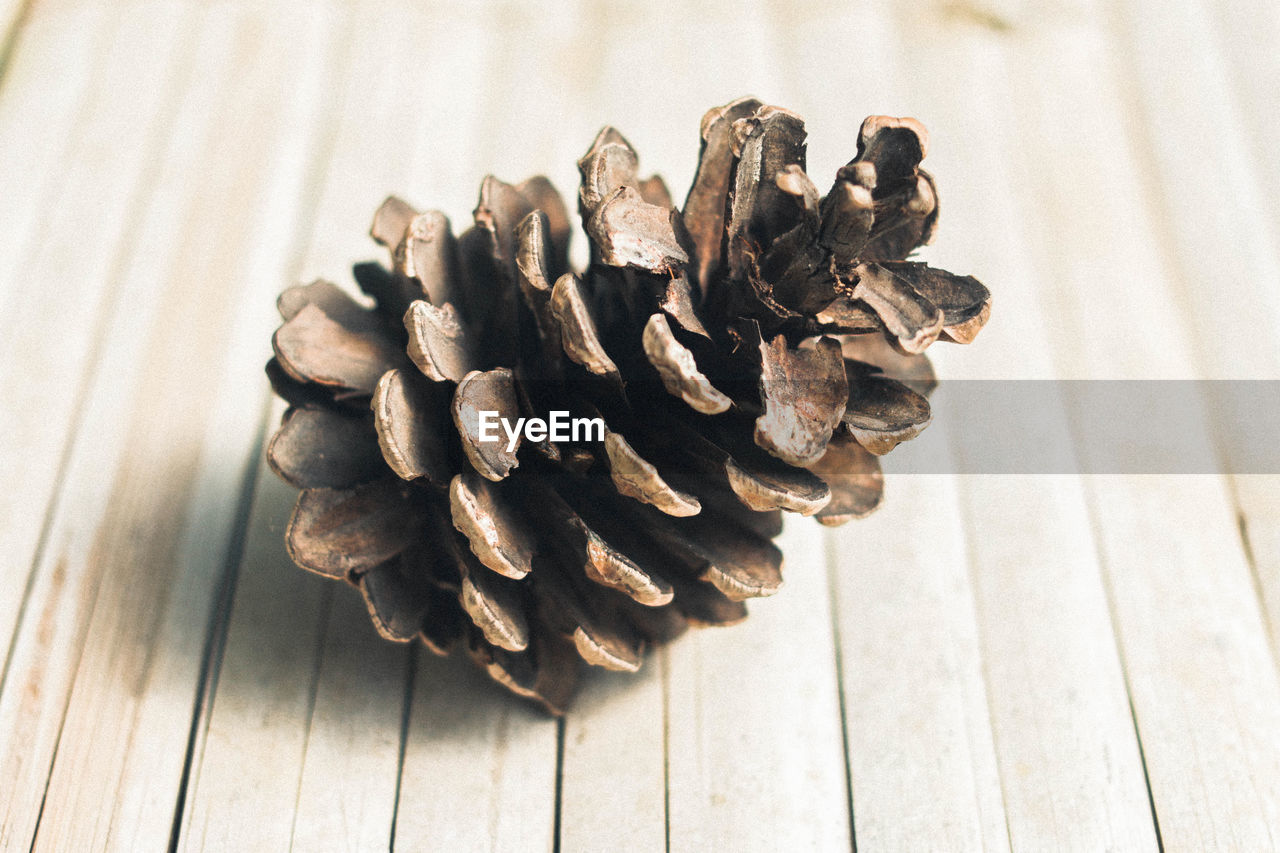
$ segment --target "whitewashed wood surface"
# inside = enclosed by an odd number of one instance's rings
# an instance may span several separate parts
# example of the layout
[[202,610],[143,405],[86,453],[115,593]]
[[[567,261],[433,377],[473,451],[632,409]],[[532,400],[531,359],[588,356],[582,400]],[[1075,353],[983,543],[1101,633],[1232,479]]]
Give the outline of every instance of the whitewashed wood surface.
[[[680,850],[1273,850],[1280,842],[1280,482],[1270,477],[905,476],[891,479],[881,512],[833,532],[789,522],[787,588],[736,628],[696,633],[651,658],[639,677],[594,674],[562,722],[514,702],[465,665],[377,639],[354,593],[293,568],[280,542],[292,495],[261,463],[263,435],[277,415],[262,375],[280,287],[316,275],[347,282],[349,263],[375,255],[365,233],[372,209],[392,190],[465,222],[486,171],[513,181],[540,172],[572,192],[577,159],[601,124],[616,124],[678,193],[692,177],[703,110],[750,92],[807,117],[810,171],[819,181],[849,158],[864,114],[918,115],[927,125],[945,213],[927,260],[983,278],[997,295],[994,318],[974,348],[935,348],[940,374],[955,378],[1280,378],[1280,5],[1271,0],[741,0],[397,3],[386,0],[0,0],[0,816],[0,850]],[[953,438],[972,424],[940,418],[931,428]]]

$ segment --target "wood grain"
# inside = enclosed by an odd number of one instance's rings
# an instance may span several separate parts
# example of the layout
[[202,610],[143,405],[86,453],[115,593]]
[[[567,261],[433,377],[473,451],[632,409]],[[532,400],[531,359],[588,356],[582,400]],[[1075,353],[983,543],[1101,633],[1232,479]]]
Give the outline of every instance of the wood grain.
[[[335,843],[345,849],[383,848],[390,840],[395,803],[408,660],[406,648],[386,645],[374,636],[363,607],[351,590],[335,589],[297,569],[276,551],[258,552],[248,548],[240,569],[240,588],[251,574],[253,587],[242,593],[267,602],[287,602],[289,617],[285,628],[269,624],[270,611],[238,597],[232,605],[226,652],[212,681],[206,734],[197,739],[183,840],[196,849],[244,844],[245,835],[205,836],[235,822],[225,817],[245,808],[244,749],[256,749],[274,757],[260,772],[268,786],[251,808],[262,808],[264,830],[302,849],[323,849]],[[324,158],[322,178],[300,199],[311,205],[300,220],[308,224],[300,266],[346,281],[348,234],[361,235],[369,215],[350,192],[354,185],[371,194],[401,173],[404,140],[385,136],[386,152],[374,158],[364,128],[392,120],[395,92],[382,99],[365,99],[361,95],[386,75],[387,60],[378,47],[410,39],[413,33],[391,22],[352,33],[350,15],[329,20],[344,45],[323,89],[328,127],[312,131]],[[286,489],[274,501],[256,501],[249,519],[250,538],[280,536],[296,494]],[[264,693],[259,688],[270,679],[271,656],[261,659],[266,635],[279,642],[280,686]],[[272,308],[271,293],[297,274],[289,269],[264,280],[263,305]],[[273,476],[259,459],[260,476]],[[290,780],[277,788],[275,779]]]
[[[270,321],[269,311],[244,311],[240,306],[281,263],[278,244],[289,239],[290,210],[305,172],[307,140],[292,131],[313,119],[316,101],[298,97],[287,104],[257,81],[235,73],[240,63],[275,62],[317,82],[327,47],[323,26],[302,32],[290,51],[279,52],[251,19],[215,13],[193,21],[192,79],[209,82],[209,90],[188,89],[177,114],[173,136],[139,229],[139,252],[125,268],[126,294],[102,364],[114,382],[101,382],[90,399],[85,436],[100,439],[122,428],[117,442],[125,456],[93,556],[100,578],[65,719],[41,820],[41,838],[70,848],[118,845],[123,848],[164,844],[171,835],[214,605],[239,513],[237,502],[247,459],[253,455],[260,416],[243,402],[260,383],[250,359]],[[214,238],[192,227],[230,200],[259,210],[285,227],[225,229]],[[284,121],[239,159],[201,170],[200,161],[223,143],[220,134],[270,126],[275,117]],[[153,396],[176,408],[160,421],[144,402]],[[193,330],[171,320],[186,312],[211,321]],[[95,478],[93,448],[85,447],[84,478]],[[153,300],[133,288],[147,288],[164,296]],[[100,816],[97,824],[76,819],[85,812]],[[154,305],[155,314],[137,311],[137,304]]]
[[[0,335],[10,356],[0,366],[0,504],[0,780],[0,849],[540,849],[849,849],[927,849],[1272,849],[1280,808],[1280,477],[893,477],[880,513],[827,535],[806,521],[787,525],[785,588],[737,628],[699,631],[647,661],[639,677],[596,674],[562,724],[508,698],[466,664],[379,641],[354,594],[293,568],[279,540],[293,496],[257,458],[266,397],[261,375],[275,292],[292,279],[347,279],[350,262],[375,256],[365,233],[372,210],[392,190],[466,224],[486,170],[512,181],[543,171],[570,197],[578,183],[575,162],[601,123],[616,123],[680,198],[692,175],[700,113],[748,91],[807,116],[810,171],[820,188],[851,154],[863,114],[916,114],[930,127],[944,216],[927,259],[987,281],[997,296],[993,323],[973,348],[933,349],[946,378],[1280,378],[1280,123],[1273,113],[1280,11],[1266,0],[941,0],[694,4],[688,27],[651,3],[569,0],[554,11],[510,4],[275,4],[178,0],[0,0],[0,43],[9,47],[0,84]],[[964,461],[959,432],[983,427],[945,414],[945,386],[929,437],[946,461]],[[1188,419],[1207,443],[1226,418],[1212,400]],[[1105,445],[1078,434],[1078,453],[1105,464]],[[1074,430],[1068,394],[1057,421]]]
[[[1140,10],[1111,5],[1108,17],[1115,41],[1130,40],[1142,26],[1141,46],[1122,66],[1137,82],[1132,94],[1131,126],[1137,142],[1151,152],[1140,173],[1147,190],[1165,212],[1164,231],[1174,293],[1184,323],[1194,343],[1195,369],[1199,376],[1216,379],[1280,379],[1280,340],[1274,332],[1280,321],[1280,289],[1258,283],[1280,281],[1280,172],[1265,146],[1280,141],[1280,127],[1262,101],[1267,84],[1280,74],[1274,53],[1259,49],[1270,33],[1280,32],[1280,16],[1274,6],[1180,3],[1176,16],[1161,16],[1158,27],[1137,21]],[[1238,474],[1230,482],[1274,649],[1280,647],[1280,478],[1248,473],[1234,443],[1223,438],[1250,421],[1250,413],[1225,396],[1210,399],[1210,413],[1225,459]],[[1236,129],[1224,136],[1221,153],[1210,160],[1170,141],[1190,119],[1212,126]],[[1175,181],[1173,177],[1194,166],[1194,174]],[[1247,346],[1232,345],[1232,340],[1247,340]],[[1223,254],[1222,245],[1237,247]],[[1231,305],[1249,306],[1244,312]]]
[[[159,49],[142,62],[137,49],[148,41],[136,15],[120,21],[103,3],[73,15],[35,15],[27,28],[6,85],[0,91],[0,174],[5,175],[5,204],[0,205],[0,255],[11,260],[0,271],[0,335],[9,350],[25,355],[0,364],[0,388],[7,403],[0,410],[0,432],[6,439],[0,454],[0,478],[25,487],[0,492],[0,545],[13,567],[0,576],[0,648],[8,653],[28,589],[38,581],[35,566],[77,420],[95,345],[116,280],[113,274],[127,233],[131,203],[147,182],[144,163],[166,128],[161,117],[173,67],[179,61],[173,52]],[[38,281],[75,280],[79,311],[67,311],[59,300],[29,298],[18,289]],[[80,227],[87,208],[104,226],[84,234]],[[96,69],[113,87],[93,90],[89,84]],[[89,152],[108,149],[100,169],[90,167]],[[159,30],[174,23],[173,15],[155,18]],[[112,150],[112,142],[124,138],[134,142]]]
[[951,849],[1008,849],[1008,840],[967,567],[966,548],[954,484],[947,477],[919,475],[894,481],[876,515],[834,531],[831,571],[838,620],[850,772],[853,782],[853,816],[859,849],[894,850],[912,846],[914,839],[937,839]]
[[[1165,845],[1201,849],[1269,846],[1277,800],[1276,670],[1225,481],[1219,478],[1097,477],[1085,481],[1161,835]],[[1012,99],[1024,133],[1053,142],[1018,161],[1019,178],[1035,188],[1032,238],[1045,265],[1063,285],[1041,291],[1056,322],[1051,328],[1055,357],[1066,375],[1154,378],[1196,376],[1193,346],[1170,285],[1171,259],[1158,251],[1168,243],[1138,181],[1142,151],[1125,127],[1126,106],[1120,97],[1130,81],[1109,74],[1104,30],[1086,7],[1062,22],[1039,29],[1014,53],[1011,80],[1022,81],[1031,66],[1041,71],[1036,86],[1013,84]],[[1068,124],[1102,131],[1111,147],[1069,146],[1052,131]],[[1073,212],[1087,208],[1092,186],[1107,186],[1110,201],[1086,220]],[[1106,312],[1086,310],[1091,297],[1108,301]],[[1049,67],[1037,59],[1048,52],[1059,59]],[[1080,90],[1094,95],[1083,100],[1066,95]],[[1085,454],[1099,450],[1085,440],[1079,448]],[[1141,328],[1160,332],[1132,333],[1137,316]]]
[[[983,663],[1010,841],[1016,849],[1155,849],[1156,841],[1141,760],[1085,497],[1079,477],[1061,476],[976,476],[957,479],[959,499],[967,540]],[[947,379],[1049,379],[1056,370],[1047,338],[1047,314],[1035,294],[1050,285],[1037,273],[1025,228],[1027,199],[1007,167],[1017,142],[1000,123],[1007,107],[1005,35],[922,6],[900,7],[898,28],[920,115],[929,115],[937,142],[930,156],[949,215],[938,240],[926,253],[944,266],[1010,282],[999,294],[999,318],[974,347],[942,349],[936,360]],[[994,413],[974,413],[971,406],[947,407],[947,386],[941,388],[939,416],[953,436],[984,434]],[[1046,391],[1046,424],[1056,428],[1063,446],[1071,446],[1065,402]],[[951,98],[928,82],[945,74],[971,94],[962,101]],[[978,463],[964,456],[975,442],[955,441],[957,464]],[[982,174],[982,182],[952,179],[968,169]]]
[[[278,527],[263,525],[251,527],[233,600],[233,615],[222,659],[211,706],[199,723],[179,845],[183,850],[233,850],[253,846],[285,850],[290,843],[315,688],[316,649],[323,643],[322,606],[331,590],[299,576],[286,556]],[[287,511],[293,499],[292,490],[263,468],[255,488],[254,513]],[[287,599],[277,595],[286,582],[283,577],[295,582]]]
[[707,629],[691,633],[670,649],[667,691],[667,752],[670,844],[673,849],[765,850],[793,844],[805,849],[848,849],[850,828],[835,656],[820,529],[812,520],[790,518],[779,543],[787,555],[784,591],[772,598],[752,601],[748,623],[733,628]]
[[[20,1],[0,6],[0,35],[9,52],[0,87],[0,128],[6,143],[0,150],[0,168],[5,176],[6,203],[0,211],[0,256],[14,259],[40,239],[48,211],[67,176],[65,167],[77,143],[89,142],[93,104],[112,96],[92,86],[95,73],[106,73],[112,39],[121,24],[120,7],[105,2],[83,3],[61,8],[46,7],[27,16],[24,26],[18,28]],[[0,299],[7,300],[21,278],[19,266],[8,265],[0,273]],[[158,56],[151,58],[152,73],[163,73],[163,63]],[[140,108],[145,102],[142,89],[133,93]],[[128,148],[116,154],[136,153]],[[118,56],[112,65],[121,65]]]
[[[173,100],[169,80],[175,69],[164,60],[153,68],[141,58],[180,58],[198,72],[202,62],[224,62],[226,27],[210,26],[201,49],[184,56],[182,35],[199,23],[179,14],[144,16],[142,9],[124,17],[114,48],[129,74],[102,91],[140,99],[133,117],[128,103],[101,105],[104,138],[92,143],[128,156],[97,171],[88,155],[71,174],[102,195],[103,214],[119,218],[102,231],[101,259],[82,269],[81,290],[109,320],[102,350],[89,354],[92,330],[72,352],[91,362],[96,380],[83,403],[82,428],[66,462],[68,492],[50,521],[50,532],[14,643],[0,713],[6,719],[4,759],[11,769],[5,833],[12,839],[33,837],[39,819],[47,837],[70,845],[102,843],[113,833],[118,843],[165,843],[172,824],[175,793],[180,784],[212,598],[236,507],[211,496],[238,489],[238,470],[221,463],[201,469],[202,431],[235,426],[241,390],[225,396],[222,411],[200,396],[217,385],[227,342],[215,325],[191,331],[171,322],[185,307],[224,318],[233,310],[236,293],[212,286],[165,290],[161,283],[178,267],[200,271],[201,258],[187,253],[177,209],[200,196],[185,178],[199,149],[191,147],[214,118],[198,101],[174,119],[181,145],[157,147],[150,130]],[[162,166],[138,220],[110,206],[139,202],[134,181],[160,148]],[[251,450],[256,417],[250,412],[244,430],[223,432],[225,439],[239,435],[241,459]],[[207,355],[198,368],[164,356],[183,344]],[[165,417],[137,402],[143,390],[176,409]],[[64,334],[77,335],[76,324],[50,320]],[[210,73],[207,97],[220,91],[218,74]],[[63,264],[77,257],[75,249],[56,253]],[[47,272],[53,281],[74,274],[54,268]],[[229,445],[216,440],[203,448],[216,453]],[[82,810],[95,816],[93,821],[75,820]],[[91,176],[101,174],[105,187],[94,186]]]
[[332,606],[328,608],[311,715],[306,730],[307,736],[291,841],[294,850],[385,850],[390,842],[396,803],[403,721],[409,699],[406,693],[411,661],[408,646],[390,646],[372,629],[364,602],[355,590],[340,588],[332,592]]
[[637,676],[600,672],[590,674],[565,721],[561,779],[560,844],[564,850],[589,850],[621,845],[630,850],[662,850],[666,843],[666,723],[664,688],[665,652],[651,653]]
[[493,850],[553,850],[555,842],[557,739],[557,723],[535,708],[506,701],[506,693],[462,658],[441,659],[420,653],[402,769],[394,839],[395,848],[418,851]]

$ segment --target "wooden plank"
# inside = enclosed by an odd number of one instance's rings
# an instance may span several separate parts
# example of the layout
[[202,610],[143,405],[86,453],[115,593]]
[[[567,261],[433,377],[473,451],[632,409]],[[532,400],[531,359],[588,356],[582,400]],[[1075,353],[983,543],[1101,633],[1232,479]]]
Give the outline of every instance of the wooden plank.
[[961,484],[963,517],[969,536],[987,682],[1010,838],[1013,848],[1155,850],[1157,843],[1141,760],[1083,496],[1075,477],[966,477]]
[[[1280,29],[1280,15],[1273,4],[1214,4],[1182,2],[1154,19],[1137,21],[1137,14],[1151,15],[1150,3],[1134,9],[1108,4],[1109,22],[1115,37],[1137,43],[1123,67],[1137,85],[1128,90],[1139,141],[1152,155],[1144,160],[1147,191],[1160,201],[1167,217],[1161,223],[1184,323],[1194,339],[1199,376],[1280,380],[1280,342],[1273,333],[1280,320],[1280,296],[1273,284],[1280,280],[1280,173],[1269,146],[1280,140],[1280,124],[1270,106],[1279,68],[1274,51],[1264,47]],[[1280,477],[1243,474],[1232,477],[1231,486],[1274,657],[1280,645]],[[1280,782],[1274,757],[1258,771],[1262,779],[1250,779],[1255,789],[1232,792],[1257,801],[1245,826],[1262,837],[1259,817],[1274,826]],[[1170,143],[1170,136],[1191,119],[1224,130],[1210,160]],[[1230,429],[1242,413],[1237,406],[1213,406],[1221,444],[1231,456]],[[1183,179],[1179,172],[1190,164],[1198,170]],[[1236,830],[1214,826],[1225,834]],[[1173,188],[1164,184],[1178,176]]]
[[333,605],[328,612],[306,742],[291,844],[298,850],[385,850],[389,845],[393,823],[410,657],[407,647],[391,646],[373,630],[363,600],[353,589],[341,588],[333,591]]
[[595,850],[623,844],[627,850],[662,850],[666,843],[666,760],[664,690],[665,651],[657,651],[649,655],[640,673],[633,675],[594,670],[586,676],[570,713],[566,716],[562,764],[559,847],[565,850]]
[[[1215,96],[1225,97],[1243,134],[1243,143],[1248,146],[1249,171],[1261,185],[1265,207],[1253,212],[1270,225],[1274,239],[1280,224],[1280,165],[1273,155],[1280,146],[1280,122],[1276,118],[1274,103],[1275,92],[1280,90],[1280,57],[1273,47],[1280,42],[1280,7],[1266,0],[1237,0],[1231,3],[1213,2],[1195,4],[1185,20],[1194,22],[1194,33],[1182,33],[1197,40],[1208,39],[1212,44],[1207,48],[1215,58],[1214,72],[1225,85],[1215,85]],[[1169,42],[1153,39],[1151,44],[1161,43],[1166,50]],[[1210,107],[1222,109],[1221,102]],[[1176,22],[1173,26],[1185,26],[1184,22]]]
[[[1182,849],[1270,848],[1280,802],[1280,688],[1224,480],[1218,478],[1095,477],[1086,482],[1161,835],[1165,845]],[[1183,378],[1196,375],[1195,362],[1170,281],[1169,259],[1157,252],[1163,241],[1134,166],[1148,153],[1133,140],[1121,94],[1130,79],[1115,76],[1109,45],[1091,8],[1081,6],[1011,43],[1011,99],[1026,136],[1038,144],[1017,149],[1017,178],[1034,189],[1035,205],[1026,218],[1041,265],[1062,284],[1044,292],[1056,356],[1065,374],[1080,376]],[[1060,129],[1089,127],[1091,138],[1108,140],[1105,146],[1083,144]],[[1105,188],[1106,204],[1097,204],[1098,188]],[[1099,450],[1085,440],[1083,453]]]
[[[271,28],[236,10],[215,10],[187,19],[192,40],[177,39],[179,50],[191,57],[190,78],[166,149],[157,158],[157,182],[120,275],[125,283],[101,354],[100,377],[86,405],[85,430],[70,459],[67,487],[74,493],[55,518],[48,596],[33,595],[34,612],[24,626],[9,687],[40,684],[43,705],[24,712],[60,732],[40,823],[39,843],[63,849],[163,847],[171,835],[214,602],[239,514],[245,461],[254,451],[262,396],[258,354],[270,320],[270,308],[244,308],[261,295],[262,282],[280,275],[281,251],[292,242],[292,213],[306,169],[312,115],[324,68],[327,31],[318,16],[308,28],[293,27],[289,51],[271,42]],[[44,639],[43,619],[64,612],[67,628],[53,639],[51,661],[27,658]],[[241,72],[247,65],[268,76],[290,70],[299,87],[288,96]],[[261,140],[223,157],[228,132]],[[47,757],[36,754],[27,773],[48,772]],[[163,39],[153,11],[142,30]],[[58,584],[58,567],[78,582]],[[69,698],[63,679],[75,672]],[[269,223],[259,228],[251,210]]]
[[[1156,841],[1141,760],[1084,495],[1079,480],[1071,476],[978,476],[958,478],[959,502],[966,532],[984,669],[1009,837],[1014,849],[1155,849]],[[937,346],[932,351],[943,379],[938,416],[955,438],[955,462],[981,465],[972,452],[991,428],[971,406],[948,407],[948,388],[963,396],[965,379],[1051,379],[1055,370],[1046,341],[1046,318],[1034,294],[1052,285],[1038,274],[1026,247],[1024,191],[1011,180],[1007,165],[1013,140],[1005,115],[1003,33],[931,11],[900,20],[902,54],[918,101],[912,108],[929,125],[932,141],[928,165],[938,179],[946,215],[937,243],[923,253],[932,263],[986,280],[996,293],[997,315],[974,347]],[[1054,412],[1045,418],[1065,447],[1071,444],[1064,404],[1046,384],[1044,404]],[[932,83],[944,76],[969,94],[959,100]]]
[[[69,152],[79,142],[81,149],[94,126],[90,104],[103,96],[90,85],[94,72],[106,70],[113,35],[119,25],[120,7],[107,2],[43,5],[28,16],[19,39],[12,40],[0,88],[0,174],[5,174],[5,203],[0,210],[0,257],[17,258],[28,252],[46,229],[59,187],[66,185],[66,163],[74,161]],[[19,265],[9,263],[0,273],[0,301],[7,301],[13,288],[26,282]],[[16,1],[0,8],[0,28],[15,26],[18,10]]]
[[[0,409],[0,433],[6,437],[0,452],[0,481],[23,484],[23,488],[0,491],[0,550],[8,556],[10,569],[0,574],[0,661],[8,654],[28,587],[49,508],[54,499],[67,444],[73,434],[86,371],[109,291],[107,283],[133,195],[145,182],[146,142],[159,132],[158,118],[167,83],[163,49],[143,63],[128,49],[139,37],[135,20],[132,27],[106,14],[106,4],[77,15],[35,15],[9,68],[8,84],[0,88],[0,173],[5,175],[5,203],[0,206],[0,257],[14,259],[0,270],[0,339],[23,359],[7,359],[0,367],[0,391],[7,403]],[[62,301],[32,298],[47,281],[75,281],[78,311],[68,311]],[[92,68],[117,85],[86,96]],[[124,139],[137,141],[93,159],[88,153]],[[102,220],[98,228],[84,233],[85,211]],[[134,112],[130,114],[120,93],[126,82]],[[173,18],[157,15],[158,27]]]
[[[375,635],[361,601],[349,590],[307,575],[282,556],[281,533],[295,494],[284,487],[278,500],[256,505],[249,521],[251,536],[275,540],[266,559],[279,560],[269,573],[260,573],[262,554],[247,554],[241,572],[254,571],[254,587],[233,602],[227,651],[220,665],[205,734],[199,737],[182,843],[190,849],[234,847],[258,840],[259,829],[301,849],[384,849],[390,838],[395,805],[408,658],[407,648],[386,643]],[[303,268],[349,285],[352,238],[360,239],[368,252],[367,221],[387,190],[403,173],[406,138],[378,131],[394,120],[406,96],[404,88],[378,87],[381,80],[394,79],[399,54],[419,33],[394,20],[380,16],[343,34],[351,59],[339,97],[325,100],[322,122],[332,127],[331,160],[306,216],[315,216]],[[276,674],[283,684],[263,693],[262,633],[271,634],[279,658],[293,663]],[[290,601],[289,630],[279,630],[265,623],[278,617],[258,606],[258,602]],[[267,281],[260,301],[270,309],[271,295],[287,281],[287,273]],[[269,763],[245,764],[245,755],[276,751],[281,743],[288,746]],[[244,826],[245,808],[253,808],[261,820]],[[258,792],[251,807],[243,799],[245,787]],[[266,328],[259,330],[258,346],[268,339]],[[264,465],[260,476],[275,481]]]
[[[25,569],[30,563],[45,504],[31,505],[53,492],[64,444],[72,434],[82,378],[91,366],[94,339],[118,281],[122,240],[134,220],[129,209],[148,184],[145,167],[164,129],[164,109],[172,89],[174,51],[165,49],[180,30],[180,15],[132,14],[110,32],[115,48],[101,70],[106,86],[91,103],[81,125],[84,135],[44,228],[48,233],[24,264],[32,281],[75,282],[78,311],[57,300],[27,298],[18,303],[8,341],[25,355],[20,361],[6,361],[0,383],[11,404],[4,407],[6,434],[18,437],[4,457],[5,476],[31,476],[32,494],[11,490],[6,497],[5,544],[19,546],[13,560]],[[119,438],[128,425],[127,410],[103,413],[110,406],[100,397],[89,401],[84,419],[101,431],[81,440],[67,467],[76,473],[76,484],[50,524],[46,547],[36,565],[21,630],[16,628],[23,570],[7,574],[3,592],[7,663],[0,705],[0,775],[13,781],[0,794],[0,845],[29,843],[34,834],[67,698],[96,590],[103,571],[101,554],[127,545],[128,531],[119,512],[109,513],[113,473],[126,452]],[[140,344],[122,354],[101,353],[116,387],[127,387]],[[143,329],[158,307],[144,296],[125,319]],[[85,230],[82,216],[87,209],[103,219],[101,227]],[[126,90],[137,112],[133,116],[119,98]],[[113,152],[97,162],[88,151],[105,148]],[[19,512],[18,500],[31,503]]]
[[420,651],[409,730],[403,761],[394,842],[396,849],[419,851],[491,850],[551,850],[555,845],[557,722],[538,709],[514,700],[463,657],[441,659]]
[[667,740],[670,845],[672,849],[763,850],[793,845],[806,850],[844,850],[850,847],[850,820],[829,597],[822,535],[813,521],[789,517],[779,544],[787,556],[785,589],[772,599],[750,602],[751,618],[731,628],[700,630],[685,636],[669,650]]
[[[1274,332],[1280,311],[1280,239],[1279,187],[1266,180],[1280,174],[1272,150],[1258,152],[1249,143],[1254,136],[1280,137],[1272,89],[1266,105],[1242,99],[1251,89],[1235,87],[1235,80],[1256,75],[1259,83],[1277,72],[1274,50],[1262,59],[1255,50],[1242,54],[1258,61],[1231,73],[1230,60],[1236,49],[1215,38],[1214,14],[1203,0],[1174,0],[1169,4],[1097,2],[1097,24],[1106,27],[1113,43],[1130,46],[1117,54],[1117,72],[1131,82],[1122,92],[1128,129],[1136,147],[1138,176],[1161,219],[1160,246],[1165,250],[1170,282],[1192,317],[1205,311],[1217,326],[1230,315],[1233,339],[1213,342],[1208,334],[1195,346],[1207,349],[1206,375],[1218,378],[1280,378],[1280,341]],[[1221,136],[1210,149],[1186,144],[1187,127],[1208,127]],[[1280,31],[1280,15],[1272,4],[1252,25],[1260,28],[1254,36]]]
[[[1274,4],[1208,4],[1186,0],[1177,4],[1177,13],[1136,21],[1143,8],[1110,8],[1115,36],[1137,43],[1126,65],[1137,84],[1129,96],[1135,136],[1152,152],[1143,171],[1147,190],[1167,212],[1164,232],[1183,321],[1194,339],[1197,374],[1212,378],[1280,380],[1280,291],[1274,284],[1280,281],[1280,169],[1267,146],[1280,141],[1280,122],[1268,105],[1275,92],[1266,85],[1280,74],[1275,51],[1267,48],[1268,34],[1280,32],[1280,12]],[[1232,478],[1232,488],[1264,606],[1273,648],[1280,647],[1280,477],[1244,474]],[[1190,120],[1227,130],[1210,159],[1197,149],[1170,142]],[[1231,431],[1250,414],[1236,405],[1213,407],[1222,445],[1230,458],[1232,452]]]
[[[438,16],[407,8],[394,15],[382,8],[374,12],[366,11],[351,16],[347,37],[350,42],[350,65],[342,86],[333,92],[324,117],[330,128],[331,162],[310,215],[312,221],[308,246],[293,277],[298,281],[326,278],[357,294],[351,271],[353,263],[374,259],[386,263],[386,252],[368,236],[374,212],[387,196],[394,193],[423,209],[439,206],[417,177],[424,161],[438,168],[440,175],[459,191],[450,210],[457,232],[469,224],[482,174],[472,182],[460,169],[479,170],[478,154],[473,151],[463,161],[449,160],[439,146],[462,130],[457,123],[467,121],[475,111],[459,103],[447,122],[426,106],[423,93],[439,93],[446,82],[432,67],[439,63],[460,76],[465,74],[462,54],[471,43],[465,39],[450,41],[441,29],[432,27]],[[488,148],[484,135],[467,129],[470,147]]]
[[[1101,539],[1111,577],[1133,699],[1162,837],[1168,847],[1180,849],[1264,849],[1271,845],[1279,806],[1280,748],[1276,734],[1280,719],[1275,671],[1225,489],[1219,482],[1165,480],[1140,484],[1099,478],[1092,511],[1103,521]],[[1195,535],[1169,536],[1169,530],[1195,531]]]
[[855,832],[859,850],[900,850],[941,844],[951,849],[1008,849],[1008,845],[966,559],[965,537],[953,478],[943,475],[918,475],[889,480],[886,502],[874,515],[833,532],[832,577],[839,632],[849,762],[852,779]]
[[[324,606],[334,590],[299,576],[284,550],[279,528],[265,524],[250,527],[233,604],[233,615],[211,712],[194,757],[179,845],[181,850],[289,849],[315,685],[316,648],[324,641]],[[296,494],[264,467],[259,473],[254,502],[255,517],[270,512],[285,518]],[[278,594],[292,582],[292,594],[285,599]]]

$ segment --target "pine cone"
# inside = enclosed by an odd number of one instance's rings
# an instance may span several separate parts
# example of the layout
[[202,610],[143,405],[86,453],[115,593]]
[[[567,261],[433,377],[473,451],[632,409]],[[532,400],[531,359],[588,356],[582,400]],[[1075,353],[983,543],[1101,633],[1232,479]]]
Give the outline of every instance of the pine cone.
[[[545,177],[511,185],[486,177],[471,227],[455,238],[446,217],[390,197],[375,214],[371,236],[390,251],[390,266],[359,264],[354,279],[376,304],[369,308],[322,280],[284,291],[268,375],[289,408],[267,451],[273,470],[302,491],[286,534],[289,553],[302,568],[350,582],[362,592],[377,630],[393,641],[421,640],[440,655],[461,644],[498,682],[558,713],[567,706],[581,661],[618,670],[637,670],[646,646],[671,640],[691,625],[729,625],[746,618],[745,598],[774,594],[781,586],[780,509],[836,524],[871,513],[883,496],[878,457],[928,424],[934,376],[922,351],[937,338],[969,343],[989,315],[990,293],[978,282],[903,259],[933,236],[938,208],[933,179],[919,168],[928,137],[915,119],[867,118],[856,151],[824,198],[806,175],[803,121],[790,111],[742,98],[703,117],[700,165],[682,212],[676,209],[660,177],[638,178],[636,152],[615,129],[605,128],[580,161],[579,211],[590,243],[591,263],[583,275],[569,271],[570,217]],[[556,418],[604,425],[560,441],[532,429],[512,442],[483,440],[491,419]]]

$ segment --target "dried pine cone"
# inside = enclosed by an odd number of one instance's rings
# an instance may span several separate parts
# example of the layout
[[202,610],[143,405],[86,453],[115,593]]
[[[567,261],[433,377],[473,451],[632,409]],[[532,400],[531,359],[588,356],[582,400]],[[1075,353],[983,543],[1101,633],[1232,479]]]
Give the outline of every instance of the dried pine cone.
[[[579,210],[591,245],[591,265],[583,275],[568,271],[570,220],[565,205],[545,177],[514,186],[486,177],[472,227],[455,238],[445,217],[389,198],[375,215],[371,236],[390,251],[391,265],[358,264],[354,278],[376,304],[368,309],[331,283],[317,282],[284,291],[268,374],[276,391],[291,404],[267,451],[273,469],[302,491],[286,535],[289,552],[299,566],[358,586],[379,631],[390,640],[422,640],[441,655],[460,642],[497,681],[559,714],[571,696],[580,660],[614,669],[637,670],[646,645],[671,640],[690,625],[727,625],[746,617],[745,599],[778,591],[783,556],[770,540],[779,533],[783,508],[834,525],[872,512],[883,495],[878,458],[929,422],[933,374],[922,351],[936,339],[970,342],[989,315],[990,294],[978,281],[903,260],[932,237],[938,213],[933,179],[918,167],[927,147],[925,131],[915,120],[871,117],[862,124],[856,154],[823,198],[804,171],[805,134],[800,117],[744,98],[705,115],[699,168],[682,212],[676,209],[660,177],[638,178],[636,153],[616,129],[603,129],[580,162]],[[515,444],[481,440],[481,413],[549,419],[555,411],[605,421],[604,433],[562,442],[527,434]]]

